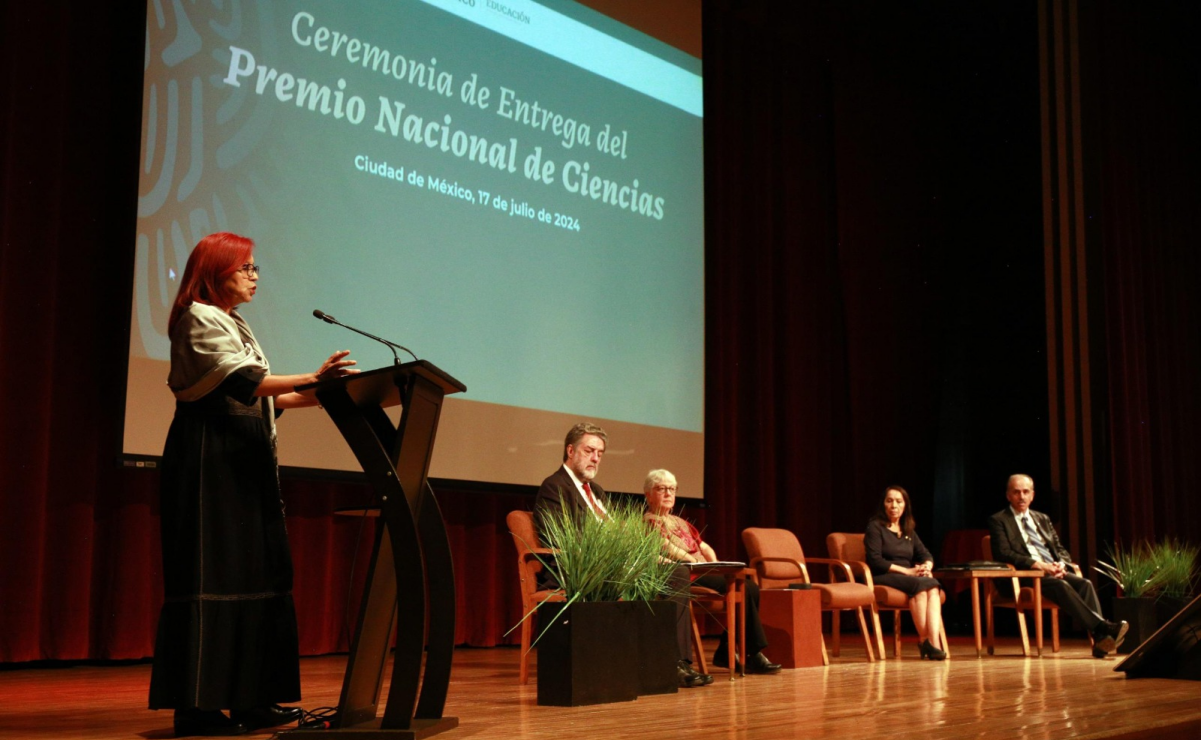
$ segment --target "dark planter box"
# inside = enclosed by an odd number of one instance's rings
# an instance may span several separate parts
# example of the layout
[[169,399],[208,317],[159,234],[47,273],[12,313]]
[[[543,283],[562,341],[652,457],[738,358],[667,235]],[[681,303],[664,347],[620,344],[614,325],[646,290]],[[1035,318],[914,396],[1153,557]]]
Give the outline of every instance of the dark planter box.
[[638,697],[639,684],[636,655],[638,643],[637,620],[640,616],[638,610],[646,611],[646,604],[633,602],[573,603],[560,613],[558,605],[549,605],[548,616],[556,614],[538,643],[537,700],[538,705],[574,706],[634,700]]
[[1157,622],[1157,628],[1167,623],[1189,604],[1192,599],[1182,599],[1165,596],[1161,596],[1155,603],[1155,610]]
[[548,617],[557,614],[538,643],[538,705],[575,706],[635,700],[639,694],[673,693],[679,690],[675,664],[678,658],[675,636],[676,604],[661,601],[649,604],[645,602],[608,602],[574,603],[559,614],[559,605],[548,605],[544,612]]
[[679,655],[675,632],[678,615],[678,605],[670,601],[649,602],[635,602],[639,608],[636,614],[638,624],[636,654],[639,683],[638,695],[677,693],[679,689],[677,666]]
[[1119,654],[1128,654],[1152,636],[1159,626],[1155,598],[1115,598],[1113,603],[1114,619],[1120,621],[1125,621],[1129,623],[1129,630],[1123,643],[1118,649]]

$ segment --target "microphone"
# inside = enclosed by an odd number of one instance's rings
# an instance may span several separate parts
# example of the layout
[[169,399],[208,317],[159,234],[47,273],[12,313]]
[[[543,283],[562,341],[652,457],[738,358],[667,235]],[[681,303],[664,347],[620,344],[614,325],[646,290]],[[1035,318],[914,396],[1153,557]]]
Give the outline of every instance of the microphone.
[[402,350],[409,354],[416,361],[418,359],[412,351],[403,346],[338,321],[335,317],[317,309],[314,309],[313,316],[327,323],[333,324],[367,337],[383,344],[391,350],[394,356],[394,362],[398,365],[401,363],[395,349]]

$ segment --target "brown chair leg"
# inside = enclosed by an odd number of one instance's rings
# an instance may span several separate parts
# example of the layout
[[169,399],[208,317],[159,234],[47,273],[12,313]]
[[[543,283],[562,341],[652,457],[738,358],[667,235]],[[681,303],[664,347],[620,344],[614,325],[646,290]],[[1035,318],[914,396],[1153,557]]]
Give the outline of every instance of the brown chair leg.
[[1052,641],[1053,652],[1057,654],[1060,650],[1059,627],[1059,609],[1053,607],[1050,611],[1051,615]]
[[835,609],[830,612],[831,616],[832,648],[831,652],[833,656],[840,657],[840,651],[841,613],[841,609]]
[[893,611],[894,617],[894,637],[893,641],[894,645],[894,657],[898,658],[902,658],[901,642],[902,644],[902,611],[898,609]]
[[873,604],[872,609],[872,615],[874,631],[876,636],[877,650],[879,656],[883,660],[885,654],[884,643],[882,635],[882,630],[879,613],[877,606]]
[[738,631],[737,652],[741,656],[740,661],[742,668],[741,675],[745,676],[746,667],[748,664],[748,658],[746,644],[746,615],[745,611],[746,605],[745,580],[742,583],[742,599],[738,604],[737,608],[738,620]]
[[519,674],[519,682],[522,686],[528,683],[529,665],[528,667],[530,644],[532,633],[532,621],[534,617],[531,615],[522,622],[521,635]]
[[696,662],[700,673],[705,674],[709,673],[696,617],[693,603],[689,601],[689,611],[694,652],[697,659]]
[[729,680],[735,680],[736,672],[736,666],[740,665],[739,652],[740,647],[738,635],[732,630],[730,630],[730,621],[734,607],[727,603],[724,625],[726,631],[727,655],[727,663],[729,666]]
[[940,634],[944,652],[946,653],[947,658],[950,658],[950,654],[949,645],[945,628],[945,623],[940,623]]
[[993,615],[993,609],[991,592],[986,599],[986,604],[985,608],[987,619],[987,636],[988,654],[993,656],[995,649],[995,641]]
[[1023,655],[1029,657],[1030,655],[1030,646],[1024,611],[1020,610],[1016,610],[1019,627],[1019,630],[1022,641]]
[[871,639],[862,606],[856,609],[859,626],[863,639],[869,662],[875,662],[875,658]]

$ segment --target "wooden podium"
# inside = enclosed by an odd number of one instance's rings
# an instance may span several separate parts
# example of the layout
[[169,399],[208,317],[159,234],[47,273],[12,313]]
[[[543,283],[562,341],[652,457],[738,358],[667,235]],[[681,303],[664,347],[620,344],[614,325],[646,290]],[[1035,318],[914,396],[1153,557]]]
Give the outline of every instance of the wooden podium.
[[[328,729],[296,729],[287,734],[315,738],[370,740],[420,739],[458,726],[457,717],[443,717],[453,655],[455,628],[455,579],[444,519],[426,481],[444,395],[465,391],[467,387],[427,361],[418,360],[297,388],[312,390],[349,445],[370,482],[380,518],[336,716]],[[391,682],[382,717],[377,716],[385,666],[393,634],[396,638]],[[404,407],[397,427],[383,409],[398,404]],[[427,652],[423,677],[423,652]]]

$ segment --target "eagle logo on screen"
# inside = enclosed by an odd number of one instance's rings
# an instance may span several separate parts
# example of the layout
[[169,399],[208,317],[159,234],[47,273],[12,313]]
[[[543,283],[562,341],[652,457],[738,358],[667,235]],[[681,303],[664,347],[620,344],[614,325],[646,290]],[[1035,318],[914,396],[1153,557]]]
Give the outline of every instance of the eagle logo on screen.
[[[271,130],[271,107],[257,105],[253,95],[220,83],[221,71],[228,65],[231,41],[268,49],[278,46],[270,3],[249,4],[237,2],[186,3],[150,0],[147,18],[139,191],[138,195],[132,353],[159,360],[169,360],[167,320],[188,255],[201,236],[237,225],[239,230],[254,234],[267,206],[266,185],[259,177],[237,177],[235,168]],[[218,187],[216,173],[236,174],[220,178],[223,185]]]

